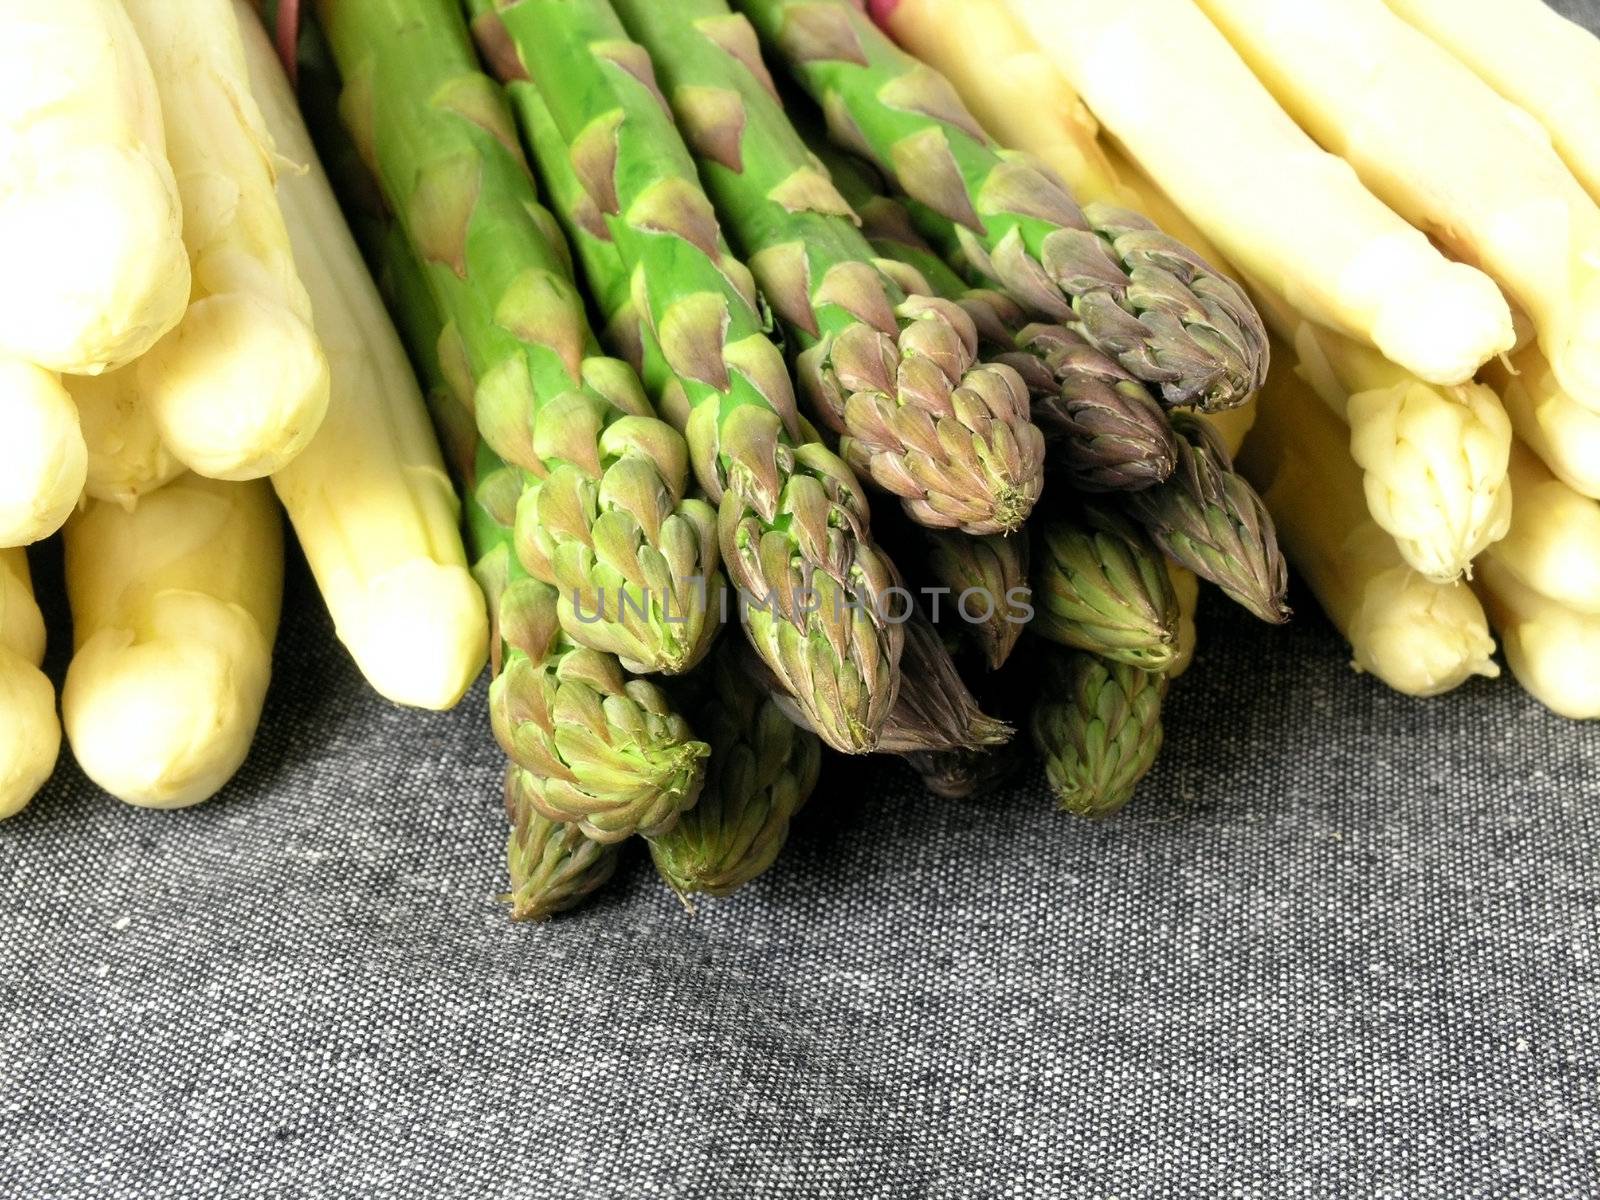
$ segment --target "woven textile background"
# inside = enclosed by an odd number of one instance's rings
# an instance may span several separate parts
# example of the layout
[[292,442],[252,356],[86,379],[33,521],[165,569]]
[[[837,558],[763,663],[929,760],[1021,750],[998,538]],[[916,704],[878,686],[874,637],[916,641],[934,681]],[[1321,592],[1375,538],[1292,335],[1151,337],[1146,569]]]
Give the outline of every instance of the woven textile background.
[[492,1197],[581,1200],[615,1197],[1437,1198],[1600,1197],[1600,732],[1551,718],[1506,681],[1476,683],[1441,701],[1414,704],[1348,672],[1341,645],[1304,594],[1291,629],[1268,631],[1213,601],[1204,613],[1202,658],[1171,698],[1166,756],[1132,808],[1102,825],[1056,816],[1036,775],[991,802],[960,804],[929,799],[894,765],[833,765],[777,868],[738,897],[686,914],[638,854],[587,910],[544,927],[512,927],[494,896],[503,883],[498,756],[482,717],[482,688],[454,715],[400,713],[370,695],[338,646],[302,569],[295,571],[264,732],[245,770],[220,799],[183,814],[142,813],[98,794],[68,762],[27,813],[0,826],[0,1197],[61,1200],[79,1197]]

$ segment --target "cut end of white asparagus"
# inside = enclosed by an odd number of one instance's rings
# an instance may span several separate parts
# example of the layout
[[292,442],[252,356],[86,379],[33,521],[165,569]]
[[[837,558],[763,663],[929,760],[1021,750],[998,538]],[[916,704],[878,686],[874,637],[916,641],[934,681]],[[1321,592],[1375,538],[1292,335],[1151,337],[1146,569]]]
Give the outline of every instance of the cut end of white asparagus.
[[1435,582],[1452,582],[1468,572],[1472,562],[1489,546],[1505,537],[1511,524],[1513,497],[1508,474],[1512,440],[1511,423],[1492,390],[1477,385],[1443,388],[1412,381],[1355,394],[1347,401],[1351,455],[1364,472],[1364,487],[1372,519],[1395,539],[1403,557],[1416,570]]
[[10,278],[28,285],[0,287],[0,351],[61,371],[90,374],[134,360],[177,323],[190,296],[189,264],[181,239],[181,219],[168,169],[135,147],[92,145],[47,160],[25,159],[34,171],[26,186],[0,188],[0,257]]
[[1468,382],[1485,362],[1514,348],[1517,337],[1509,305],[1491,280],[1474,268],[1441,260],[1438,270],[1417,275],[1412,286],[1387,292],[1373,322],[1373,339],[1384,356],[1432,384],[1453,385]]
[[208,297],[192,304],[179,326],[139,363],[138,380],[162,439],[175,456],[197,473],[214,479],[243,480],[264,477],[288,464],[312,439],[325,416],[329,401],[329,366],[318,341],[308,325],[288,309],[248,294],[234,292]]
[[1374,576],[1366,585],[1361,604],[1348,629],[1356,669],[1373,674],[1393,690],[1425,698],[1450,691],[1475,676],[1497,677],[1499,669],[1493,658],[1495,646],[1483,608],[1471,590],[1462,584],[1443,585],[1426,580],[1408,568],[1398,567]]
[[74,403],[54,375],[29,363],[0,359],[0,546],[21,546],[40,540],[60,528],[82,495],[87,470],[87,452]]
[[23,809],[51,775],[59,753],[60,729],[55,706],[55,692],[48,679],[33,665],[0,646],[0,712],[5,716],[0,722],[0,821]]
[[430,560],[412,560],[371,581],[357,622],[341,626],[337,632],[369,682],[383,696],[396,704],[434,710],[452,709],[475,680],[486,660],[487,622],[483,595],[465,567],[446,567]]
[[198,593],[166,592],[152,599],[139,631],[107,627],[81,646],[70,665],[62,700],[65,729],[75,756],[88,777],[108,792],[131,805],[167,809],[190,806],[212,797],[244,763],[259,719],[270,670],[270,648],[254,618],[238,607]]

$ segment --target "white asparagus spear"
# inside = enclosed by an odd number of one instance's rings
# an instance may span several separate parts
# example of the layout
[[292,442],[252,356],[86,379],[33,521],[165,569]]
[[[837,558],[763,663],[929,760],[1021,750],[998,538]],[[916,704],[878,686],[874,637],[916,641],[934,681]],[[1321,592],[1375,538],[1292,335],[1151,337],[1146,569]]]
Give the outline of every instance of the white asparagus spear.
[[1362,502],[1360,472],[1346,450],[1344,429],[1302,379],[1281,367],[1273,369],[1263,394],[1260,417],[1240,459],[1242,468],[1264,497],[1292,563],[1311,587],[1323,609],[1351,644],[1355,668],[1372,673],[1396,691],[1428,697],[1453,689],[1476,675],[1498,675],[1487,619],[1471,589],[1462,584],[1433,582],[1406,565],[1393,541],[1369,516]]
[[1482,363],[1514,345],[1510,309],[1491,280],[1474,268],[1445,259],[1423,236],[1365,189],[1348,164],[1318,147],[1280,108],[1213,25],[1189,0],[1146,0],[1110,5],[1102,0],[1008,0],[1109,133],[1170,196],[1181,196],[1184,209],[1237,267],[1259,278],[1310,319],[1373,346],[1426,381],[1451,385],[1469,380]]
[[76,407],[56,376],[28,362],[0,358],[0,547],[27,545],[55,533],[67,518],[83,492],[87,467],[87,453]]
[[165,159],[161,115],[149,65],[118,0],[0,0],[0,271],[0,355],[23,359],[56,371],[92,373],[131,361],[176,324],[189,297],[190,279],[174,178]]
[[468,568],[459,528],[459,509],[411,365],[347,227],[270,42],[243,0],[238,0],[239,19],[254,92],[278,150],[306,169],[280,176],[279,193],[299,270],[312,298],[315,323],[332,368],[331,404],[321,429],[299,456],[272,476],[335,623],[336,632],[376,690],[396,703],[438,709],[454,706],[485,663],[488,632],[485,602]]
[[312,328],[311,303],[297,273],[284,220],[275,195],[275,152],[251,92],[233,0],[124,0],[153,66],[166,119],[168,151],[183,202],[183,235],[195,269],[193,301],[181,324],[139,362],[139,385],[167,447],[193,471],[216,478],[243,479],[267,475],[291,461],[314,436],[328,405],[329,367]]
[[1515,496],[1515,511],[1508,536],[1493,548],[1494,557],[1530,588],[1574,611],[1600,617],[1600,503],[1581,495],[1556,478],[1533,453],[1520,445],[1514,449],[1511,461],[1511,478]]
[[281,602],[283,559],[281,516],[266,482],[229,483],[185,475],[143,499],[131,512],[109,502],[91,501],[66,526],[66,574],[76,647],[61,700],[66,733],[80,766],[100,787],[128,803],[155,808],[185,807],[214,796],[246,758],[262,710]]
[[1600,41],[1589,30],[1561,16],[1542,0],[1388,0],[1389,7],[1472,68],[1484,81],[1542,123],[1566,163],[1596,200],[1600,199]]
[[1600,409],[1600,209],[1563,163],[1542,127],[1490,89],[1462,63],[1376,0],[1197,0],[1286,109],[1323,147],[1347,160],[1373,192],[1458,257],[1484,269],[1531,319],[1541,347],[1569,394],[1587,407]]
[[1482,377],[1500,396],[1518,438],[1528,445],[1563,482],[1584,496],[1600,499],[1600,414],[1585,407],[1568,396],[1536,346],[1529,346],[1502,360],[1485,365]]
[[59,754],[60,732],[53,686],[38,668],[45,650],[45,627],[33,595],[25,554],[20,549],[0,549],[0,821],[24,809],[51,773]]
[[1532,590],[1491,553],[1480,566],[1479,589],[1504,646],[1507,662],[1515,678],[1535,699],[1559,715],[1582,720],[1600,719],[1600,617],[1578,613]]

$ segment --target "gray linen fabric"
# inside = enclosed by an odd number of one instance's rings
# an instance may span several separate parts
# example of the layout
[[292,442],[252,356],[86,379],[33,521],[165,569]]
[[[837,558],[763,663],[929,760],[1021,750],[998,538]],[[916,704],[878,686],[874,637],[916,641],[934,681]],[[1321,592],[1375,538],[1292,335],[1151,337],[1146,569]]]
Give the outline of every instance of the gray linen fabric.
[[303,571],[295,571],[264,732],[240,778],[214,803],[180,814],[142,813],[101,796],[68,763],[29,811],[0,828],[0,1197],[141,1197],[830,1197],[1380,1197],[1389,1200],[1600,1197],[1600,732],[1551,718],[1502,679],[1423,705],[1349,673],[1340,643],[1303,594],[1293,628],[1269,631],[1210,601],[1200,662],[1172,695],[1166,756],[1130,811],[1101,825],[1056,816],[1036,774],[988,803],[938,803],[893,765],[835,763],[777,868],[738,897],[686,914],[637,855],[587,911],[543,927],[512,927],[494,896],[502,885],[498,755],[484,727],[481,691],[448,716],[398,712],[370,695],[337,645]]

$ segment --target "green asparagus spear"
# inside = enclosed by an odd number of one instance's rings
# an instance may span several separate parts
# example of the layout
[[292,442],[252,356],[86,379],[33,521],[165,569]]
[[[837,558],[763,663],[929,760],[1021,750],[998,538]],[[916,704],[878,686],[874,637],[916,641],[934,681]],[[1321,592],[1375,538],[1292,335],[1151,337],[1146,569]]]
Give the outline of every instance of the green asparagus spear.
[[1080,208],[1065,185],[1031,159],[997,150],[942,75],[899,50],[851,0],[736,0],[763,37],[822,107],[835,140],[873,160],[919,208],[950,223],[930,222],[931,231],[949,230],[955,241],[942,249],[959,255],[1040,317],[1068,325],[1142,381],[1158,387],[1165,403],[1219,409],[1241,403],[1262,386],[1267,366],[1267,340],[1258,317],[1239,287],[1186,248],[1134,213],[1099,205]]
[[444,358],[470,375],[476,423],[486,441],[523,475],[515,518],[516,553],[530,574],[558,588],[559,616],[569,635],[640,670],[679,672],[702,657],[717,629],[714,600],[717,552],[713,511],[701,501],[688,498],[688,452],[682,436],[655,416],[627,365],[599,356],[577,293],[566,278],[565,251],[550,215],[539,207],[511,119],[493,82],[479,72],[465,27],[453,6],[437,0],[321,0],[322,22],[344,80],[342,112],[399,223],[424,265],[430,291],[446,321]]
[[1077,815],[1096,817],[1111,815],[1125,805],[1158,756],[1162,741],[1161,706],[1168,685],[1165,675],[1103,660],[1091,654],[1074,651],[1052,653],[1031,723],[1036,747],[1045,758],[1047,778],[1062,808]]
[[551,821],[531,801],[525,790],[525,775],[513,766],[508,769],[505,784],[507,813],[512,825],[507,851],[513,889],[507,894],[513,920],[543,921],[577,905],[611,878],[620,856],[620,845],[595,841],[574,824]]
[[514,892],[519,889],[518,866],[529,858],[518,838],[540,832],[521,815],[524,804],[552,821],[573,823],[589,838],[610,844],[634,834],[662,836],[696,800],[702,785],[707,747],[696,739],[656,685],[627,677],[615,657],[573,644],[557,619],[555,589],[525,574],[512,548],[513,534],[508,520],[513,514],[521,479],[485,445],[480,451],[477,483],[467,499],[469,522],[478,556],[475,572],[487,596],[498,639],[489,701],[495,735],[516,766],[507,794],[515,797],[511,851]]
[[1013,370],[981,362],[972,318],[950,300],[906,292],[879,268],[851,210],[809,154],[774,93],[752,28],[721,0],[612,0],[618,14],[655,60],[657,74],[720,215],[797,348],[796,377],[813,416],[840,436],[841,451],[856,470],[901,501],[915,521],[936,528],[958,528],[977,535],[1014,530],[1025,519],[1042,487],[1043,437],[1029,418],[1027,396]]
[[1032,629],[1060,645],[1096,653],[1105,659],[1153,672],[1170,668],[1176,656],[1179,608],[1166,564],[1160,552],[1138,526],[1105,505],[1091,502],[1053,515],[1036,528],[1034,599],[1038,614]]
[[1200,417],[1174,413],[1173,424],[1180,437],[1180,464],[1170,479],[1155,487],[1129,495],[1128,511],[1142,522],[1157,545],[1176,563],[1220,587],[1229,596],[1266,622],[1281,623],[1289,619],[1287,564],[1279,548],[1275,528],[1264,503],[1246,481],[1233,470],[1231,459],[1217,434]]
[[773,699],[751,695],[755,684],[741,664],[749,650],[725,642],[701,671],[698,702],[687,705],[713,747],[706,786],[697,805],[666,834],[650,841],[651,856],[662,879],[683,899],[698,893],[725,897],[770,868],[788,836],[791,820],[810,797],[820,770],[821,744],[814,734],[795,725]]
[[[628,275],[643,368],[664,412],[685,430],[701,485],[719,502],[723,558],[742,595],[741,616],[753,644],[819,736],[845,753],[873,750],[898,690],[902,632],[884,600],[895,581],[894,569],[870,541],[866,500],[847,465],[824,447],[800,418],[783,354],[769,337],[751,275],[731,254],[654,81],[648,58],[601,0],[523,0],[480,16],[477,29],[502,73],[527,72],[547,110],[542,132],[532,87],[517,88],[517,104],[548,186],[560,197],[563,178],[577,186],[577,197],[559,205],[590,245],[579,254],[588,265],[605,241]],[[614,297],[614,289],[596,284],[594,291]]]

